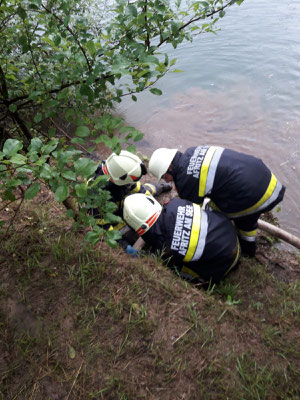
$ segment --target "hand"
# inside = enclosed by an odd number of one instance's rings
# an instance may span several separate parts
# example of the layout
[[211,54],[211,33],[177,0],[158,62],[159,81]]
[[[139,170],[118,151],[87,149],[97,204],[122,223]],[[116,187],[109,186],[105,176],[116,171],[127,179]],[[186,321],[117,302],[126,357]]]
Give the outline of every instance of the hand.
[[138,257],[138,250],[134,249],[131,245],[129,245],[125,248],[127,249],[125,250],[127,254],[129,254],[133,257],[135,258]]

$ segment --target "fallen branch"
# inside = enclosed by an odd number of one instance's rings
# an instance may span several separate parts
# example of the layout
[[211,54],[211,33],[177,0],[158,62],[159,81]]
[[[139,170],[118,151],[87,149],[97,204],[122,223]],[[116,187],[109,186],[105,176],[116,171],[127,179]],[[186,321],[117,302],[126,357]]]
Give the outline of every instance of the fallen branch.
[[258,228],[266,232],[267,232],[273,236],[279,238],[292,245],[299,249],[300,249],[300,238],[278,227],[271,224],[260,219],[258,221]]

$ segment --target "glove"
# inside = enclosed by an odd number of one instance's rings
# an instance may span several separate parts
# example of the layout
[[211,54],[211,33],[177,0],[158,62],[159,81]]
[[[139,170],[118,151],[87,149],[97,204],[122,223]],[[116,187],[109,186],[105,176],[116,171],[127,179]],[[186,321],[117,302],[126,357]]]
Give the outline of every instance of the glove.
[[146,183],[144,186],[149,189],[149,190],[153,196],[158,196],[164,192],[167,192],[171,190],[172,189],[172,185],[168,183],[163,183],[159,184],[155,183]]
[[172,184],[168,183],[164,183],[160,184],[162,187],[162,193],[164,192],[168,192],[172,190],[173,187]]
[[138,256],[138,250],[134,249],[131,245],[129,245],[125,248],[127,249],[125,250],[128,255],[129,253],[132,257],[137,258]]

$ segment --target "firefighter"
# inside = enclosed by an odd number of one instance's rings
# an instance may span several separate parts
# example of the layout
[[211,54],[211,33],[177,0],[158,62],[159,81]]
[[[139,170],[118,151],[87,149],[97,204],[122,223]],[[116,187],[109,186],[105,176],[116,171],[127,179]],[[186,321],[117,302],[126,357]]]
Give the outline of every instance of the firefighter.
[[[122,150],[119,155],[113,153],[104,161],[99,165],[92,180],[94,181],[99,175],[108,175],[110,179],[103,189],[110,193],[111,201],[117,204],[118,208],[115,214],[122,217],[122,202],[127,195],[135,193],[141,193],[150,194],[154,196],[158,196],[162,193],[172,189],[172,185],[168,184],[145,183],[143,186],[140,181],[141,177],[147,173],[147,170],[145,165],[138,156],[128,151]],[[106,224],[101,218],[98,208],[93,208],[88,211],[97,219],[99,224],[106,229],[110,229],[110,224]],[[120,223],[119,229],[125,224]]]
[[159,180],[163,177],[167,183],[173,181],[180,197],[201,205],[205,197],[211,199],[209,206],[214,209],[220,211],[234,221],[239,235],[242,252],[251,257],[255,256],[258,219],[262,213],[269,211],[283,199],[285,188],[263,162],[259,159],[249,155],[220,147],[207,145],[188,148],[184,153],[174,149],[161,148],[154,151],[149,163],[149,172]]
[[152,251],[162,250],[165,258],[171,259],[171,267],[175,266],[181,277],[193,281],[197,280],[214,283],[218,282],[231,270],[237,266],[240,253],[239,241],[233,224],[227,217],[218,212],[204,210],[198,205],[187,200],[175,198],[162,206],[152,196],[143,194],[134,194],[127,197],[124,202],[123,217],[127,224],[140,235]]

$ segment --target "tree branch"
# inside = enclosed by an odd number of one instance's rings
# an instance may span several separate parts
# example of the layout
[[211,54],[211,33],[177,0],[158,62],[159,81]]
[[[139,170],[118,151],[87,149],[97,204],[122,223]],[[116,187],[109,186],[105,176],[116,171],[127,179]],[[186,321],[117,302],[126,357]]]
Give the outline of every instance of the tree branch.
[[[71,28],[67,24],[66,28],[71,34],[75,40],[75,41],[83,54],[87,64],[89,72],[91,72],[91,66],[86,53],[84,49],[81,44],[76,35]],[[58,16],[42,4],[42,6],[45,10],[46,11],[52,15],[64,26],[64,21]]]
[[[212,17],[213,15],[222,11],[233,4],[235,3],[233,2],[235,1],[231,0],[229,2],[220,8],[216,10],[216,9],[208,14],[195,17],[191,19],[180,27],[177,31],[181,31],[191,24],[200,20]],[[161,40],[157,47],[159,47],[164,43],[169,40],[170,40],[170,36],[169,36],[162,40]]]

